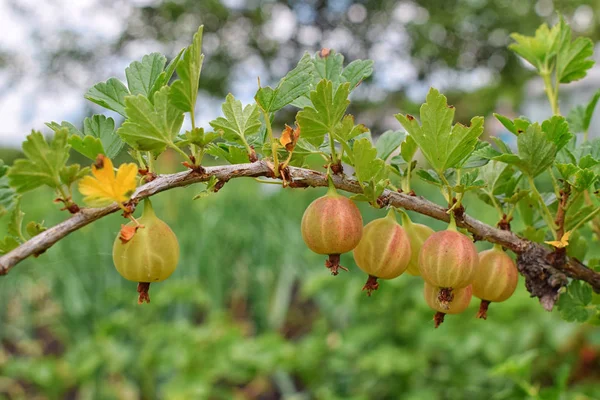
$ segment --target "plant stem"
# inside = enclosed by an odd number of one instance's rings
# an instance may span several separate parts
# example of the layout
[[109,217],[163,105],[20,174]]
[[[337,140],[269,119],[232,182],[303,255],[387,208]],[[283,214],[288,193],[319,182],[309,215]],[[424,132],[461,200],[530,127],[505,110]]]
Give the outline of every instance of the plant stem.
[[270,142],[274,165],[274,173],[275,177],[279,177],[279,164],[277,148],[277,144],[274,140],[273,136],[271,123],[269,113],[263,110],[262,110],[265,121],[267,134],[269,142]]
[[190,112],[191,122],[192,130],[194,130],[196,126],[195,123],[195,111],[193,108]]
[[444,184],[447,191],[445,194],[443,190],[442,193],[449,205],[452,199],[452,193],[451,186],[447,180],[443,173],[438,171],[438,175]]
[[332,162],[333,164],[337,164],[337,155],[336,153],[334,139],[332,134],[329,134],[329,139],[331,150]]
[[403,191],[409,193],[411,190],[411,181],[412,165],[412,161],[411,159],[408,163],[406,172],[406,176],[404,178],[402,183],[402,187]]
[[597,208],[585,217],[574,226],[570,231],[573,232],[576,230],[585,223],[591,220],[600,212],[600,208]]
[[139,165],[140,169],[145,169],[146,167],[145,163],[142,156],[141,152],[137,150],[135,150],[135,153],[137,161]]
[[540,73],[544,81],[545,90],[551,106],[553,115],[560,115],[560,111],[558,101],[558,84],[554,89],[551,78],[550,71],[544,71]]
[[490,199],[492,203],[492,204],[497,211],[499,215],[499,219],[500,217],[502,219],[504,215],[504,212],[498,203],[495,197],[492,192],[486,191],[485,193],[487,194]]
[[[600,224],[597,219],[593,219],[592,222],[592,229],[598,239],[600,239]],[[587,189],[584,193],[584,198],[586,205],[591,205],[593,206],[594,204],[589,194],[590,193]]]
[[558,200],[561,196],[560,193],[560,189],[558,185],[558,182],[553,172],[552,167],[549,167],[548,170],[553,186],[554,191],[557,198]]
[[151,152],[149,151],[147,152],[148,162],[148,170],[150,173],[155,171],[154,160],[154,159]]
[[191,159],[190,159],[189,155],[179,148],[179,147],[172,143],[170,143],[169,146],[171,148],[177,152],[182,155],[189,164],[193,164]]
[[550,211],[544,201],[535,184],[533,177],[530,176],[528,177],[530,186],[539,203],[542,210],[542,215],[552,232],[555,240],[558,240],[556,232],[556,226],[554,220]]

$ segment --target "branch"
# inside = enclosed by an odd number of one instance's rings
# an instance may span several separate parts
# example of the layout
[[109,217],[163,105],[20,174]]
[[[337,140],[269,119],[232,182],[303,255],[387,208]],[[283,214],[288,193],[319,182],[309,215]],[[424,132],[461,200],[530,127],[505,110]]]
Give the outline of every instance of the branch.
[[[600,275],[574,259],[567,259],[563,265],[555,265],[549,249],[544,246],[519,237],[511,232],[494,228],[465,214],[461,218],[457,218],[457,225],[470,231],[476,238],[499,244],[518,254],[518,268],[526,279],[526,285],[532,296],[538,297],[545,309],[551,309],[558,297],[560,289],[567,284],[567,277],[588,282],[596,292],[600,292]],[[132,197],[131,201],[134,205],[141,200],[167,190],[209,180],[213,176],[222,182],[241,177],[274,176],[271,167],[263,161],[253,163],[211,167],[206,167],[203,172],[186,171],[168,175],[162,175],[150,182],[139,187]],[[32,255],[39,255],[69,234],[107,215],[121,210],[114,204],[103,208],[85,208],[67,220],[41,233],[0,258],[0,275],[6,275],[12,267]],[[442,221],[449,221],[449,216],[444,208],[424,198],[385,190],[380,199],[383,204],[388,204],[417,212]],[[287,167],[292,187],[327,187],[327,176],[323,173],[303,168]],[[336,188],[352,193],[362,193],[358,182],[345,176],[334,175],[333,180]]]

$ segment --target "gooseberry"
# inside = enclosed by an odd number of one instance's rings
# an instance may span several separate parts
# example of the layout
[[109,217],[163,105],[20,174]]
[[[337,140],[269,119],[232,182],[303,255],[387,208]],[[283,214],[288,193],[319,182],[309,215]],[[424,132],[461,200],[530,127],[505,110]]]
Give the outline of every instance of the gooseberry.
[[367,282],[363,288],[369,296],[373,290],[377,290],[379,285],[376,279],[392,279],[397,277],[403,273],[407,268],[411,255],[411,245],[407,234],[403,228],[397,222],[394,210],[391,208],[386,217],[377,219],[369,223],[364,227],[362,237],[358,245],[354,248],[353,252],[354,258],[358,267],[369,275]]
[[315,253],[330,256],[324,265],[331,270],[332,275],[337,275],[339,269],[348,270],[339,264],[341,254],[352,250],[357,246],[362,236],[363,226],[362,217],[358,208],[351,200],[337,193],[330,179],[330,185],[327,194],[313,201],[304,212],[301,224],[301,231],[304,242]]
[[518,272],[515,264],[511,257],[506,254],[499,245],[495,245],[492,249],[486,250],[479,253],[479,265],[476,271],[473,283],[473,295],[482,300],[477,317],[487,319],[487,310],[490,302],[502,302],[508,299],[514,292],[518,283]]
[[458,314],[464,311],[469,305],[472,295],[472,285],[458,289],[451,289],[434,286],[425,281],[424,292],[424,296],[428,306],[437,312],[434,317],[435,325],[436,329],[443,322],[446,314]]
[[[147,198],[144,202],[144,209],[142,215],[137,221],[139,227],[131,239],[123,243],[121,237],[116,238],[113,247],[113,261],[118,272],[127,280],[138,282],[139,302],[149,302],[148,288],[150,283],[162,281],[169,277],[177,267],[180,253],[178,241],[175,235],[168,225],[157,217],[152,207],[151,201]],[[127,226],[137,227],[135,222],[130,222]]]

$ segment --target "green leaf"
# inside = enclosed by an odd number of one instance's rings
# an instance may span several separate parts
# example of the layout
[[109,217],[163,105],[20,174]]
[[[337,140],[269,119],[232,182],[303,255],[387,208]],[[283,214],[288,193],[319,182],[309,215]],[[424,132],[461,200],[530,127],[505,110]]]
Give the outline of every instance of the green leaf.
[[0,255],[5,254],[9,252],[17,247],[22,243],[26,241],[26,239],[23,235],[22,230],[22,223],[24,214],[21,210],[20,205],[20,201],[17,199],[11,213],[10,219],[7,227],[7,231],[8,235],[4,237],[4,239],[0,240]]
[[498,161],[492,161],[479,169],[479,176],[485,183],[487,187],[486,190],[494,195],[503,196],[510,196],[515,190],[521,174],[516,175],[513,167]]
[[193,197],[193,200],[196,200],[204,198],[210,195],[215,193],[215,189],[218,182],[218,178],[214,175],[210,177],[210,178],[206,183],[205,181],[206,187],[203,191],[202,191]]
[[564,180],[568,180],[579,171],[581,170],[579,167],[573,164],[569,163],[557,163],[555,165],[560,174]]
[[568,209],[566,213],[565,220],[565,228],[567,231],[571,230],[581,221],[589,216],[589,214],[595,211],[597,207],[592,205],[586,206],[580,204],[576,207],[574,203]]
[[125,71],[129,90],[132,95],[143,95],[151,99],[152,89],[154,85],[160,76],[166,64],[166,57],[158,53],[153,53],[143,56],[142,61],[134,61],[127,67]]
[[338,141],[342,142],[346,142],[351,140],[369,131],[367,127],[363,124],[355,125],[354,122],[354,116],[348,114],[343,117],[341,122],[337,123],[334,129],[333,134]]
[[103,107],[114,111],[126,117],[127,117],[125,109],[125,97],[130,95],[130,94],[127,88],[122,82],[115,78],[111,78],[104,82],[98,83],[88,90],[88,91],[84,96],[87,100],[91,101]]
[[469,157],[465,159],[463,164],[458,167],[462,168],[466,168],[464,169],[481,167],[488,164],[489,160],[496,156],[501,154],[496,150],[487,142],[482,141],[478,141],[474,150],[469,156]]
[[579,80],[583,78],[587,75],[587,70],[591,68],[595,62],[591,58],[593,55],[593,43],[589,38],[579,37],[571,41],[572,36],[570,27],[561,16],[558,26],[560,31],[558,43],[558,48],[556,62],[556,72],[558,80],[562,83],[567,83]]
[[98,154],[102,154],[106,155],[110,158],[114,158],[122,149],[123,143],[119,136],[114,133],[114,120],[101,115],[95,115],[90,118],[85,118],[84,123],[84,128],[82,132],[69,122],[63,121],[60,125],[55,122],[46,123],[46,125],[56,132],[57,131],[64,128],[69,130],[69,137],[68,141],[72,148],[81,154],[95,161]]
[[205,133],[204,128],[195,128],[189,131],[186,131],[184,135],[180,136],[183,140],[175,144],[179,147],[182,147],[191,144],[201,147],[206,147],[207,145],[221,136],[219,133],[211,132]]
[[30,238],[34,237],[47,230],[48,228],[43,225],[43,220],[40,224],[34,221],[30,221],[26,226],[26,231]]
[[513,122],[509,118],[499,114],[494,113],[494,117],[507,129],[512,133],[517,136],[524,132],[531,123],[527,118],[523,117],[516,118]]
[[421,106],[420,113],[422,125],[417,122],[415,118],[409,115],[405,116],[400,114],[395,115],[398,120],[417,144],[430,164],[436,171],[441,172],[458,165],[474,150],[479,137],[483,131],[483,117],[477,117],[473,118],[469,127],[459,124],[452,126],[455,109],[448,106],[446,97],[432,87],[427,96],[426,102]]
[[60,178],[62,183],[68,186],[72,185],[75,182],[80,179],[89,174],[91,168],[87,167],[82,169],[79,164],[71,164],[71,165],[63,167],[60,172]]
[[444,184],[439,177],[437,173],[433,170],[427,170],[421,169],[416,171],[416,175],[420,178],[429,183],[433,184],[437,186],[444,186]]
[[591,121],[595,109],[599,99],[600,99],[600,90],[597,90],[586,106],[577,106],[570,110],[567,119],[571,129],[574,132],[580,133],[588,131],[590,126]]
[[598,180],[598,175],[593,171],[589,169],[581,169],[575,174],[575,178],[572,184],[577,191],[582,192],[590,187],[594,183]]
[[463,193],[474,190],[479,189],[485,186],[485,182],[481,179],[477,179],[479,171],[475,170],[461,175],[459,184],[454,186],[453,190],[458,193]]
[[334,128],[343,116],[350,102],[348,101],[349,88],[348,84],[341,85],[334,93],[333,88],[333,83],[328,80],[321,80],[317,86],[315,91],[312,91],[310,95],[313,106],[305,108],[297,114],[297,122],[301,129],[301,133],[302,137],[312,144],[318,146],[323,142],[325,134],[333,132]]
[[192,44],[186,49],[182,59],[178,61],[176,69],[179,79],[171,84],[172,90],[170,93],[172,104],[185,112],[194,113],[198,92],[200,75],[204,56],[201,52],[203,32],[203,26],[200,26],[198,30],[193,37]]
[[349,63],[343,71],[342,76],[343,81],[350,83],[350,91],[354,90],[362,81],[372,75],[374,62],[371,60],[356,60]]
[[366,138],[362,138],[355,141],[352,150],[354,162],[355,173],[358,180],[362,182],[371,181],[378,182],[381,180],[386,178],[386,173],[385,162],[381,159],[377,157],[377,149],[374,148],[370,140]]
[[63,121],[59,124],[53,121],[45,124],[47,126],[55,132],[64,128],[68,130],[70,136],[71,135],[84,136],[84,134],[76,127],[72,124],[66,121]]
[[565,118],[561,116],[554,116],[547,120],[542,123],[542,129],[546,135],[547,138],[556,145],[557,150],[561,150],[573,137],[573,134],[569,131],[569,126]]
[[314,78],[315,84],[323,80],[329,80],[337,87],[341,81],[344,59],[343,55],[332,50],[325,56],[321,57],[321,52],[316,53],[313,62],[315,71]]
[[[315,87],[323,79],[331,81],[335,92],[341,84],[348,83],[349,87],[348,91],[350,92],[356,88],[362,80],[370,76],[373,72],[373,60],[355,60],[343,69],[344,56],[331,49],[324,57],[322,52],[317,52],[311,60],[312,73],[313,77],[310,87]],[[291,104],[299,108],[314,107],[307,93],[294,100]]]
[[600,161],[594,158],[592,155],[588,154],[583,157],[579,160],[578,166],[583,169],[590,168],[592,168],[599,164],[600,164]]
[[45,185],[55,188],[60,187],[60,171],[64,166],[69,156],[69,151],[70,147],[67,143],[68,129],[62,129],[56,132],[52,141],[48,143],[40,132],[32,131],[23,144],[23,151],[27,159],[19,159],[15,161],[8,173],[9,184],[19,193],[23,193]]
[[557,39],[561,29],[559,23],[550,29],[547,24],[542,24],[536,31],[534,36],[526,36],[516,33],[510,34],[516,43],[509,45],[509,49],[513,51],[519,55],[534,66],[539,72],[545,70],[556,53],[557,45]]
[[11,251],[16,248],[20,245],[20,242],[15,239],[15,238],[11,236],[7,236],[2,240],[0,240],[0,255],[5,254]]
[[170,80],[174,73],[178,63],[185,50],[186,49],[182,49],[177,55],[177,56],[170,61],[165,70],[161,72],[161,73],[156,79],[152,87],[147,96],[150,100],[154,98],[154,94],[158,91],[164,86],[168,84]]
[[413,159],[415,154],[418,149],[418,146],[414,140],[410,135],[406,135],[405,139],[401,145],[401,149],[400,153],[405,162],[409,163]]
[[584,260],[588,249],[588,242],[587,237],[583,236],[582,235],[579,230],[573,232],[570,236],[568,241],[569,243],[567,247],[567,255],[570,257],[575,258],[579,260]]
[[112,159],[118,155],[122,149],[124,144],[120,137],[115,132],[115,123],[112,118],[101,115],[95,115],[90,118],[89,117],[84,119],[84,134],[97,138],[101,141],[104,152],[103,154]]
[[536,122],[528,127],[526,131],[518,136],[517,143],[519,152],[518,156],[513,154],[503,154],[493,159],[514,165],[532,177],[534,177],[538,175],[549,167],[553,162],[557,152],[556,145],[550,141]]
[[224,143],[220,143],[218,144],[212,144],[207,148],[207,153],[215,157],[223,159],[227,161],[231,164],[240,164],[248,162],[248,153],[245,148],[233,145],[228,145]]
[[211,127],[216,130],[223,130],[223,137],[227,140],[245,144],[245,138],[256,134],[260,131],[261,125],[260,116],[260,112],[256,104],[247,105],[243,108],[241,101],[235,99],[231,93],[227,95],[226,100],[222,106],[224,117],[220,117],[210,122]]
[[590,313],[587,307],[592,301],[592,288],[587,284],[580,281],[574,280],[569,285],[566,292],[561,294],[558,303],[558,309],[563,319],[572,322],[586,322],[590,316]]
[[521,133],[524,132],[531,123],[529,120],[524,117],[519,117],[513,121],[506,117],[496,113],[493,114],[499,122],[501,122],[504,127],[512,133],[517,136]]
[[24,242],[25,240],[22,231],[22,226],[23,218],[25,214],[21,211],[20,202],[21,201],[17,201],[11,215],[7,228],[7,233],[16,239],[20,242]]
[[101,141],[97,138],[92,136],[86,136],[82,137],[75,135],[71,135],[68,140],[69,145],[71,145],[74,150],[88,158],[94,161],[99,154],[105,154],[104,148]]
[[0,159],[0,217],[4,216],[15,204],[18,199],[17,195],[13,188],[10,187],[8,178],[7,174],[9,170],[8,166],[4,165],[4,161]]
[[311,86],[313,67],[311,58],[309,54],[305,54],[298,63],[296,67],[281,79],[275,89],[268,87],[260,87],[255,96],[256,103],[266,112],[275,112],[291,103],[298,98],[309,94]]
[[403,131],[396,131],[388,130],[381,135],[376,142],[377,156],[383,160],[387,160],[392,153],[401,145],[406,135]]
[[170,87],[166,86],[154,94],[154,105],[144,95],[128,96],[125,100],[128,118],[117,131],[117,134],[127,143],[136,150],[144,151],[163,152],[167,146],[172,145],[174,140],[182,126],[184,116],[182,111],[169,102]]

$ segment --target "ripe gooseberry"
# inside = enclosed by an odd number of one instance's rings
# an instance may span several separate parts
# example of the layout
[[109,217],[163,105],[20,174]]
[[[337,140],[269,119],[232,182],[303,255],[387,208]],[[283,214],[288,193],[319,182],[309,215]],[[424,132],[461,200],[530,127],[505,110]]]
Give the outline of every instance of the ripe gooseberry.
[[325,263],[326,267],[330,269],[332,275],[337,275],[339,269],[348,270],[339,264],[341,254],[352,250],[357,246],[362,236],[363,226],[362,217],[358,208],[351,200],[337,193],[330,177],[329,180],[329,189],[326,195],[314,200],[307,208],[304,213],[301,224],[301,231],[304,242],[315,253],[329,256]]
[[427,305],[437,312],[434,317],[435,327],[436,329],[443,322],[446,314],[458,314],[463,312],[469,305],[472,295],[472,286],[470,285],[464,288],[448,290],[448,289],[435,286],[425,282],[424,291],[424,295]]
[[[124,243],[120,236],[116,238],[113,247],[113,261],[118,272],[127,280],[138,282],[139,302],[150,301],[148,291],[150,283],[162,281],[169,277],[177,267],[180,253],[178,241],[175,235],[168,225],[157,217],[149,199],[145,199],[142,216],[138,219],[139,227],[131,239]],[[127,226],[135,226],[135,222],[130,222]]]
[[423,224],[413,223],[408,215],[404,212],[402,212],[402,225],[407,234],[410,241],[411,251],[411,257],[406,272],[414,276],[420,275],[419,266],[419,254],[423,244],[435,231],[429,227]]
[[473,295],[481,299],[481,303],[477,318],[487,319],[487,310],[490,302],[502,302],[508,299],[514,292],[518,283],[518,272],[515,264],[511,257],[505,253],[500,245],[494,245],[493,249],[486,250],[479,253],[479,265],[476,271],[473,283]]
[[419,270],[424,280],[432,285],[443,288],[456,289],[465,287],[472,283],[478,263],[478,255],[475,247],[472,241],[465,235],[456,230],[453,216],[451,222],[447,230],[434,233],[424,242],[421,248],[419,258]]
[[358,267],[369,275],[367,282],[363,288],[370,297],[372,290],[377,290],[379,286],[377,279],[392,279],[397,277],[403,273],[407,268],[411,255],[411,247],[408,236],[403,228],[397,222],[393,207],[391,208],[386,217],[373,220],[364,227],[362,237],[359,243],[353,251],[353,256]]

